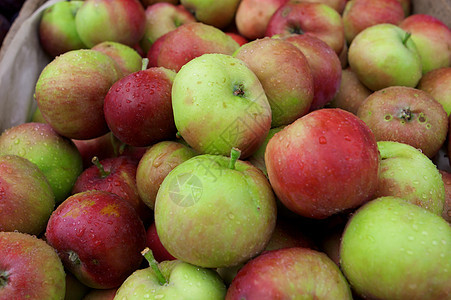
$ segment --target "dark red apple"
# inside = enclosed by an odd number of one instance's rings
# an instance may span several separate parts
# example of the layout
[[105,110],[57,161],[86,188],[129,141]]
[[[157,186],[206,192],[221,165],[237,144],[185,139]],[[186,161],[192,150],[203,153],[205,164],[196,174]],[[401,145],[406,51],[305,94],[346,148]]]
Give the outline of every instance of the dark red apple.
[[99,137],[91,139],[85,140],[72,140],[76,146],[79,151],[83,161],[83,168],[85,169],[92,166],[92,159],[95,155],[100,160],[108,158],[117,156],[113,142],[114,137],[113,137],[111,132],[108,133]]
[[165,249],[160,240],[157,233],[155,223],[152,223],[148,228],[146,234],[146,246],[151,250],[154,257],[156,261],[160,262],[168,260],[175,260],[176,258],[174,257]]

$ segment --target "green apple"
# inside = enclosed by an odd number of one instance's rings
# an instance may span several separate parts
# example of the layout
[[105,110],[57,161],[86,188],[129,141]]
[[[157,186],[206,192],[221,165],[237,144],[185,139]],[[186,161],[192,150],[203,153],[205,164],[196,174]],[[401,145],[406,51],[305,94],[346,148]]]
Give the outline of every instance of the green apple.
[[116,62],[123,74],[124,77],[134,72],[140,71],[143,65],[141,56],[136,50],[129,46],[116,42],[106,41],[98,44],[91,48],[92,49],[103,53],[109,56]]
[[348,56],[349,65],[356,74],[361,82],[371,90],[379,90],[391,86],[402,86],[415,87],[422,76],[422,67],[420,55],[414,41],[410,38],[410,34],[394,24],[382,24],[374,25],[363,30],[354,38],[349,47]]
[[215,0],[180,0],[181,4],[186,8],[193,13],[197,20],[203,23],[214,26],[218,28],[224,28],[231,23],[234,19],[236,11],[241,0],[223,0],[219,1]]
[[237,159],[236,152],[232,151],[232,158],[218,155],[202,155],[196,156],[180,164],[169,173],[163,181],[158,192],[155,205],[155,222],[158,235],[163,245],[169,253],[178,259],[201,267],[214,268],[234,266],[244,262],[263,251],[270,239],[275,226],[276,216],[276,205],[274,195],[267,179],[260,170],[248,163]]
[[442,218],[401,198],[393,197],[382,197],[371,201],[360,208],[352,217],[347,224],[341,240],[340,257],[340,266],[355,292],[364,298],[379,299],[418,299],[427,300],[450,299],[451,275],[451,226]]
[[271,109],[265,93],[261,84],[256,75],[240,60],[229,55],[217,54],[205,54],[194,59],[183,66],[174,79],[172,91],[172,102],[175,124],[180,134],[189,145],[200,153],[228,155],[233,147],[240,149],[242,158],[246,158],[258,149],[263,142],[271,126]]
[[199,267],[179,260],[165,261],[158,264],[150,253],[147,247],[143,252],[150,265],[148,268],[142,269],[136,271],[126,279],[117,291],[114,299],[120,300],[125,299],[130,300],[134,299],[138,300],[145,299],[163,299],[206,300],[219,300],[224,299],[226,292],[226,287],[217,273],[212,270]]
[[401,197],[407,201],[417,205],[438,215],[442,214],[445,198],[445,190],[444,183],[437,167],[429,158],[420,151],[409,145],[402,143],[390,141],[379,141],[377,144],[381,157],[380,172],[377,190],[374,197],[390,196]]

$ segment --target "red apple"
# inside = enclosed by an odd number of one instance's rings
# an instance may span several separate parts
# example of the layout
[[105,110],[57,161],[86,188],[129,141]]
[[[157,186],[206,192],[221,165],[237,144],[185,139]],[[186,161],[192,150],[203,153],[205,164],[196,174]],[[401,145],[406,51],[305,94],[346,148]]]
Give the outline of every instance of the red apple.
[[179,0],[141,0],[141,2],[146,9],[147,7],[157,3],[168,3],[173,4],[175,5],[179,3]]
[[157,233],[155,223],[152,223],[148,228],[146,232],[146,246],[151,250],[154,257],[157,262],[160,262],[170,260],[175,260],[176,258],[174,257],[165,249],[160,240]]
[[83,140],[77,140],[73,139],[72,141],[76,146],[82,158],[83,164],[83,170],[92,166],[92,161],[93,157],[98,157],[99,161],[100,160],[117,156],[116,150],[114,144],[114,137],[110,131],[108,133],[99,137],[93,139]]
[[331,7],[335,10],[341,15],[343,11],[348,0],[301,0],[305,2],[318,3],[322,3],[327,5]]
[[437,101],[442,105],[449,116],[451,113],[451,67],[446,67],[433,70],[423,75],[418,84],[417,88],[424,91],[428,93]]
[[228,36],[232,37],[239,45],[240,46],[241,46],[249,42],[250,41],[243,36],[237,33],[233,32],[225,32]]
[[291,210],[302,216],[319,219],[326,218],[341,211],[359,206],[370,199],[376,190],[377,186],[380,160],[375,137],[367,125],[353,114],[340,109],[321,109],[303,116],[274,135],[267,145],[265,156],[265,161],[271,185],[281,202]]

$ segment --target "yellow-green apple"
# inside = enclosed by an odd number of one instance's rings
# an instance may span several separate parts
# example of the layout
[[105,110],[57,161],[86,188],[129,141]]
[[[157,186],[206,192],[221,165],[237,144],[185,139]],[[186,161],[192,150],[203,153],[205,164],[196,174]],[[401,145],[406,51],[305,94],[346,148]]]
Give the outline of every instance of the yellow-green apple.
[[340,252],[340,266],[354,291],[364,298],[379,299],[422,299],[426,300],[449,299],[450,295],[451,278],[450,274],[451,266],[450,254],[451,250],[451,227],[444,219],[426,210],[397,197],[382,197],[373,200],[363,206],[354,214],[347,224],[341,241]]
[[24,233],[37,235],[44,231],[48,220],[55,206],[55,201],[53,192],[45,176],[39,168],[28,160],[19,156],[13,155],[0,155],[0,231],[18,231]]
[[260,253],[266,246],[270,239],[276,223],[276,204],[270,184],[264,174],[258,169],[250,164],[238,159],[234,149],[230,158],[220,155],[211,155],[207,154],[196,156],[182,163],[175,168],[165,177],[158,192],[155,205],[155,222],[158,235],[163,245],[171,255],[181,260],[201,267],[214,268],[235,266],[244,262]]
[[444,183],[437,167],[431,160],[417,149],[409,145],[397,142],[389,141],[381,141],[377,143],[381,158],[380,175],[377,190],[373,197],[391,196],[404,198],[407,201],[417,205],[438,215],[442,214],[445,198],[445,192]]
[[145,11],[146,17],[146,27],[144,35],[140,42],[140,44],[144,52],[147,53],[152,45],[158,38],[184,24],[195,22],[196,20],[192,14],[182,5],[177,5],[165,2],[156,3],[147,7]]
[[75,275],[80,282],[92,288],[108,289],[120,286],[125,279],[140,266],[142,259],[140,252],[145,246],[145,227],[133,207],[127,202],[115,194],[103,191],[88,191],[73,195],[68,198],[55,209],[48,222],[45,235],[48,243],[55,248],[66,269]]
[[6,232],[0,231],[0,299],[50,299],[61,300],[65,299],[65,272],[61,261],[55,252],[53,248],[44,241],[35,236],[24,233],[16,232]]
[[431,158],[436,155],[444,143],[448,132],[448,116],[442,105],[438,102],[429,94],[421,90],[409,87],[397,86],[392,86],[374,92],[363,101],[357,112],[357,116],[365,122],[372,131],[375,136],[377,141],[395,141],[407,144],[419,149],[427,156]]
[[335,10],[341,15],[342,15],[343,11],[348,0],[293,0],[295,1],[302,2],[321,3],[325,4],[331,7]]
[[424,91],[428,93],[437,101],[442,105],[446,112],[448,116],[451,114],[451,67],[444,67],[437,69],[433,70],[423,75],[417,87],[419,89]]
[[254,72],[261,83],[271,107],[272,115],[271,127],[277,127],[290,124],[300,117],[308,113],[313,99],[314,87],[313,76],[307,59],[298,47],[287,41],[267,37],[253,41],[242,46],[235,52],[233,56],[241,60]]
[[246,299],[250,300],[265,299],[322,299],[326,300],[344,299],[352,300],[352,293],[346,279],[336,264],[324,253],[311,249],[299,247],[292,247],[277,250],[267,251],[251,260],[241,269],[233,280],[227,291],[226,300],[235,300]]
[[122,77],[122,73],[113,59],[101,52],[89,49],[69,51],[57,57],[46,66],[41,73],[36,84],[35,97],[42,116],[59,134],[74,139],[89,139],[98,137],[109,132],[103,113],[104,98],[112,84]]
[[431,15],[421,14],[415,14],[408,17],[399,23],[399,27],[408,32],[411,33],[411,38],[415,43],[421,58],[423,74],[438,68],[451,66],[451,30],[448,26],[438,19]]
[[78,10],[82,5],[84,1],[60,1],[62,2],[57,2],[45,9],[39,23],[39,36],[40,44],[43,50],[52,57],[55,57],[68,51],[86,48],[79,36],[75,24],[75,16]]
[[90,47],[105,41],[109,41],[118,42],[132,47],[140,41],[144,34],[146,20],[144,8],[139,0],[85,0],[83,4],[78,11],[75,17],[76,30],[84,44]]
[[160,240],[157,232],[155,222],[154,222],[147,228],[146,233],[146,247],[147,247],[151,250],[156,261],[159,262],[170,260],[174,260],[177,259],[173,256],[165,249]]
[[0,155],[17,155],[27,159],[38,166],[48,180],[54,194],[56,203],[60,203],[69,195],[73,185],[79,175],[82,171],[82,160],[78,150],[71,140],[63,137],[55,132],[48,124],[40,123],[24,123],[5,130],[0,137]]
[[117,64],[122,72],[123,76],[125,76],[137,71],[141,70],[142,64],[142,58],[140,54],[136,50],[131,47],[117,42],[106,41],[98,44],[91,48],[93,50],[99,51],[106,54],[112,58]]
[[270,18],[279,7],[289,1],[287,0],[241,0],[236,12],[235,21],[238,32],[243,36],[250,40],[265,37],[266,28]]
[[265,159],[268,175],[271,185],[281,202],[292,211],[302,216],[317,219],[323,219],[345,210],[357,207],[371,199],[377,187],[380,161],[376,140],[369,127],[352,113],[339,109],[328,109],[324,108],[310,113],[300,118],[277,133],[270,140],[266,148]]
[[340,14],[328,5],[320,3],[316,3],[289,1],[277,9],[277,10],[270,19],[267,26],[265,34],[267,36],[290,34],[307,34],[318,38],[326,43],[335,51],[337,55],[342,51],[344,44],[344,32],[342,19]]
[[376,91],[391,86],[402,86],[415,87],[418,83],[422,76],[422,66],[420,56],[414,41],[410,38],[410,34],[393,24],[378,24],[367,28],[360,32],[353,40],[349,47],[348,56],[348,61],[350,66],[356,74],[361,82],[371,90]]
[[373,93],[367,87],[362,84],[350,67],[342,70],[342,75],[341,80],[340,87],[336,95],[332,100],[327,106],[335,108],[340,108],[353,113],[353,114],[357,114],[358,109],[362,103],[366,98]]
[[228,155],[234,146],[241,150],[243,159],[254,153],[263,142],[271,126],[271,109],[262,86],[256,75],[240,60],[231,56],[222,54],[205,54],[188,62],[177,74],[174,80],[172,92],[172,102],[175,124],[180,134],[189,145],[200,153]]
[[443,211],[442,216],[448,223],[451,223],[451,173],[447,171],[441,170],[438,171],[442,174],[442,179],[444,183],[445,187],[445,196],[444,207]]
[[221,29],[229,25],[234,19],[235,14],[237,10],[240,0],[224,0],[220,1],[212,0],[180,0],[180,3],[188,10],[193,14],[198,21]]
[[182,66],[194,58],[207,53],[218,53],[232,55],[239,47],[238,43],[232,38],[219,29],[209,25],[197,22],[182,25],[159,38],[151,47],[148,54],[149,62],[149,66],[161,66],[178,72]]
[[271,128],[268,133],[263,143],[248,159],[249,162],[253,165],[258,168],[266,175],[267,175],[266,165],[265,164],[264,157],[266,150],[267,145],[270,139],[278,132],[282,130],[285,126],[281,126],[279,127]]
[[198,300],[220,300],[224,299],[227,288],[219,276],[214,270],[203,268],[178,260],[164,261],[160,263],[156,262],[148,248],[142,251],[150,266],[136,271],[125,280],[118,290],[114,299],[128,299],[132,300],[151,299],[175,299]]
[[173,141],[162,141],[151,146],[145,153],[139,162],[136,174],[136,182],[139,194],[144,203],[152,209],[154,209],[155,201],[161,183],[170,171],[183,162],[195,156],[196,152],[189,147],[181,143]]
[[133,160],[125,156],[119,156],[100,160],[95,156],[92,161],[94,165],[84,170],[78,177],[72,189],[72,194],[75,194],[91,190],[107,191],[115,194],[131,204],[144,223],[146,223],[152,219],[152,212],[142,200],[139,196],[136,181],[136,177],[137,163]]
[[342,70],[340,61],[336,53],[326,43],[315,37],[306,34],[304,35],[292,35],[282,38],[293,44],[301,50],[307,59],[313,76],[313,82],[314,86],[313,99],[310,109],[310,111],[318,109],[323,107],[334,98],[339,89],[342,75]]
[[403,8],[399,0],[352,0],[347,2],[345,9],[342,16],[344,28],[344,32],[347,43],[350,44],[357,34],[367,28],[377,24],[387,23],[397,25],[403,20],[405,16]]

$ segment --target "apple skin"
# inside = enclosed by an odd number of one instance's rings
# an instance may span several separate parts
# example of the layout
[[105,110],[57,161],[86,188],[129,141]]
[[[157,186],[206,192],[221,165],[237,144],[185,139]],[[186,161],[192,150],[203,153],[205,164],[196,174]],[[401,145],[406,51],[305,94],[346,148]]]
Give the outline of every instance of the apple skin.
[[177,74],[174,80],[172,91],[172,102],[175,124],[181,136],[192,148],[201,153],[228,155],[233,147],[241,149],[241,158],[243,159],[254,153],[263,142],[271,126],[271,109],[262,86],[256,75],[240,60],[231,56],[222,54],[205,54],[188,62]]
[[103,112],[104,98],[112,84],[123,76],[119,68],[112,58],[101,52],[87,49],[69,51],[57,57],[44,68],[40,75],[36,84],[35,95],[38,106],[45,120],[61,135],[74,139],[89,139],[101,136],[109,131]]
[[300,118],[273,136],[266,147],[265,159],[268,175],[271,185],[280,201],[293,212],[305,217],[317,219],[323,219],[341,211],[357,207],[369,200],[376,190],[378,181],[380,160],[375,138],[368,126],[353,114],[340,109],[328,109],[324,108],[310,113]]
[[178,260],[164,261],[158,264],[158,266],[167,283],[163,285],[159,284],[155,271],[150,267],[138,270],[128,277],[118,290],[114,299],[127,299],[131,300],[152,299],[175,299],[198,300],[220,300],[224,299],[226,292],[226,287],[219,276],[214,270],[203,268]]
[[184,65],[192,59],[207,53],[218,53],[232,55],[239,47],[238,43],[232,38],[219,29],[209,25],[197,22],[182,25],[159,38],[151,47],[148,53],[149,63],[149,67],[155,66],[168,68],[176,72]]
[[[343,12],[347,2],[349,1],[347,0],[301,0],[305,2],[318,3],[322,3],[327,5],[331,7],[335,10],[336,10],[341,16]],[[295,0],[298,1],[300,0]]]
[[285,40],[290,42],[300,49],[304,54],[309,64],[313,77],[314,90],[313,95],[313,100],[310,109],[310,111],[322,108],[333,99],[339,90],[341,81],[342,73],[341,63],[338,57],[331,47],[316,37],[305,34],[303,35],[290,35],[282,38]]
[[75,16],[78,10],[82,5],[84,1],[64,1],[62,2],[58,2],[44,10],[39,25],[39,38],[41,46],[46,53],[53,57],[55,57],[68,51],[87,48],[81,40],[76,30],[75,21]]
[[113,137],[111,132],[108,133],[99,137],[87,140],[79,140],[71,139],[77,148],[82,158],[83,164],[83,170],[92,166],[92,160],[95,155],[100,160],[117,156],[113,142],[114,137]]
[[65,267],[76,276],[79,281],[92,288],[106,289],[117,287],[133,272],[139,267],[142,260],[140,252],[145,246],[145,227],[133,207],[127,202],[115,194],[103,191],[88,191],[73,195],[68,198],[55,209],[49,220],[45,235],[48,243],[55,248]]
[[140,42],[140,44],[144,52],[147,53],[152,45],[158,38],[184,24],[189,23],[196,22],[195,18],[183,5],[177,5],[165,2],[161,2],[147,7],[145,11],[146,17],[146,29],[143,37]]
[[105,96],[103,109],[106,121],[113,134],[122,142],[133,146],[137,146],[141,147],[148,146],[156,142],[173,138],[177,132],[172,111],[171,92],[173,81],[176,74],[174,71],[161,67],[155,67],[133,73],[115,82]]
[[263,143],[248,159],[249,162],[253,165],[258,168],[267,176],[267,171],[264,158],[266,150],[267,145],[270,139],[278,132],[282,130],[285,126],[281,126],[279,127],[271,128],[268,133]]
[[448,172],[443,170],[439,170],[439,171],[442,176],[443,181],[445,186],[445,199],[443,211],[442,216],[448,223],[451,223],[451,173]]
[[448,117],[442,105],[438,102],[429,94],[421,90],[413,88],[400,86],[392,86],[375,92],[365,99],[358,109],[357,116],[365,122],[372,131],[375,136],[377,141],[394,141],[408,144],[421,150],[424,154],[430,158],[436,155],[446,140],[448,129]]
[[198,21],[206,24],[211,25],[217,28],[222,29],[229,25],[234,19],[240,0],[224,0],[220,1],[212,0],[180,0],[180,3],[189,11],[193,14]]
[[80,282],[74,275],[67,271],[66,276],[66,287],[65,296],[64,300],[86,300],[85,296],[90,290],[90,288]]
[[179,0],[141,0],[141,2],[145,8],[146,8],[152,5],[159,3],[169,3],[174,5],[179,4]]
[[356,115],[360,106],[365,99],[373,93],[370,90],[362,84],[350,67],[342,70],[342,75],[341,80],[340,87],[336,95],[331,102],[327,103],[327,107],[340,108],[350,112]]
[[197,155],[195,151],[189,147],[181,143],[173,141],[162,141],[151,146],[145,153],[139,162],[136,174],[136,181],[139,195],[145,204],[152,209],[154,209],[156,196],[161,184],[168,173],[181,163]]
[[254,299],[352,299],[352,294],[349,286],[345,278],[338,267],[326,254],[306,248],[295,247],[276,250],[268,251],[251,260],[241,269],[233,280],[227,291],[226,300]]
[[50,299],[61,300],[65,299],[65,272],[61,261],[53,249],[44,241],[34,236],[28,234],[17,232],[6,232],[0,231],[0,299]]
[[157,232],[155,223],[154,222],[147,228],[146,233],[146,246],[151,250],[154,257],[157,262],[169,261],[170,260],[175,260],[177,259],[173,256],[165,249],[160,240]]
[[346,226],[341,242],[340,251],[340,265],[346,277],[355,291],[364,298],[379,299],[449,299],[450,294],[451,278],[449,274],[451,263],[449,256],[451,252],[451,228],[448,223],[439,216],[397,197],[382,197],[373,200],[361,207],[352,217]]
[[[81,39],[87,47],[92,47],[97,44],[106,41],[118,42],[132,47],[140,41],[144,34],[146,20],[144,6],[137,0],[85,0],[83,4],[78,11],[75,18],[76,29]],[[96,28],[102,28],[102,30],[96,30]]]
[[261,83],[271,107],[272,115],[271,127],[277,127],[290,124],[300,117],[308,113],[313,99],[314,88],[313,77],[308,61],[300,50],[290,42],[279,39],[274,39],[266,37],[248,43],[238,49],[233,56],[241,60],[254,72]]
[[54,194],[45,176],[39,168],[28,160],[19,156],[13,155],[0,155],[0,204],[0,231],[17,231],[25,233],[37,235],[44,231],[48,220],[55,206]]
[[335,51],[337,55],[342,51],[344,44],[344,30],[341,15],[328,5],[320,3],[316,3],[289,1],[277,9],[269,21],[267,26],[265,35],[270,37],[281,34],[306,34],[314,36],[325,42]]
[[392,24],[378,24],[367,28],[362,31],[355,37],[350,45],[348,53],[348,61],[350,66],[364,85],[373,91],[379,90],[391,86],[400,86],[415,87],[418,83],[422,76],[422,71],[421,58],[413,40],[407,37],[409,34],[397,26]]
[[249,42],[249,40],[243,36],[237,33],[233,32],[225,32],[225,33],[237,42],[239,46],[241,46]]
[[117,64],[122,72],[123,76],[125,76],[137,71],[141,70],[142,64],[142,58],[140,54],[134,49],[126,45],[116,42],[106,41],[100,43],[96,45],[91,48],[93,50],[99,51],[106,54],[112,58]]
[[201,267],[211,268],[228,267],[240,264],[260,253],[266,246],[270,239],[276,223],[276,206],[274,196],[268,181],[260,170],[248,163],[238,160],[234,169],[229,168],[230,159],[221,155],[200,155],[192,158],[174,168],[163,181],[158,192],[155,205],[155,222],[158,235],[164,247],[176,258]]
[[17,155],[27,159],[38,166],[47,179],[52,189],[56,203],[60,203],[69,195],[73,185],[79,175],[82,171],[82,160],[77,148],[72,141],[57,134],[50,125],[41,123],[30,123],[21,124],[10,128],[4,131],[0,137],[0,155]]
[[448,26],[438,19],[431,15],[421,14],[415,14],[408,17],[399,23],[399,27],[413,35],[411,37],[415,44],[421,57],[423,74],[438,68],[451,66],[451,30]]
[[118,288],[114,288],[112,289],[91,289],[91,291],[81,300],[114,300],[114,298]]
[[347,2],[347,3],[342,16],[344,28],[344,32],[347,43],[350,44],[357,34],[367,28],[377,24],[387,23],[397,25],[403,20],[405,16],[403,8],[399,0],[352,0]]
[[451,67],[444,67],[437,69],[433,70],[423,75],[417,87],[419,89],[424,91],[428,93],[437,101],[442,105],[446,112],[448,116],[451,114]]
[[377,190],[374,197],[390,196],[401,197],[407,201],[417,205],[438,215],[442,214],[445,198],[445,187],[441,176],[435,164],[426,156],[414,147],[406,144],[390,141],[380,141],[377,143],[381,158],[380,176]]

